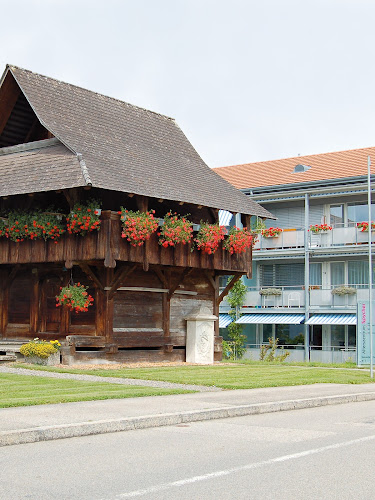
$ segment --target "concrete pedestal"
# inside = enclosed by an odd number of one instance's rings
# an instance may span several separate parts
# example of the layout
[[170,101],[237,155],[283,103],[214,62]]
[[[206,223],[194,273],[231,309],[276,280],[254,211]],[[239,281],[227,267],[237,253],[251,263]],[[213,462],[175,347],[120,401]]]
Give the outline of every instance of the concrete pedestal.
[[187,322],[186,356],[186,362],[201,364],[213,364],[214,360],[214,322],[219,318],[212,314],[208,307],[202,306],[197,312],[186,318]]

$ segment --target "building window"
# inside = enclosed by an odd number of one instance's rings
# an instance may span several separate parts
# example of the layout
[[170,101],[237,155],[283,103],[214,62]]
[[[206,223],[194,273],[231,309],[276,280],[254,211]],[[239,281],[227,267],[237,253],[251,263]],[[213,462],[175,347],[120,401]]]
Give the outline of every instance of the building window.
[[344,207],[343,203],[338,205],[331,205],[330,208],[330,223],[336,226],[338,226],[343,225],[344,221]]
[[322,284],[322,264],[320,263],[311,263],[310,266],[310,285],[315,286],[321,286]]
[[273,264],[261,265],[260,284],[263,287],[273,287],[271,286],[280,287],[284,286],[287,287],[293,287],[302,286],[304,283],[304,263],[297,263],[295,264]]
[[[355,224],[355,223],[368,220],[368,205],[363,203],[352,203],[347,205],[348,217],[348,224],[351,225]],[[372,202],[371,209],[371,217],[373,221],[375,217],[375,204]]]

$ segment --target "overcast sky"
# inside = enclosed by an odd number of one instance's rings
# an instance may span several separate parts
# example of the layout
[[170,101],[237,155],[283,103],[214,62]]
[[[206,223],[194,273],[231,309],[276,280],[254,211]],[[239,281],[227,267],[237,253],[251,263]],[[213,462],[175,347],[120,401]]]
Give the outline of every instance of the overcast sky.
[[374,124],[375,98],[375,0],[58,0],[1,0],[0,60],[1,70],[9,63],[102,93],[175,118],[202,158],[212,167],[371,146],[375,146]]

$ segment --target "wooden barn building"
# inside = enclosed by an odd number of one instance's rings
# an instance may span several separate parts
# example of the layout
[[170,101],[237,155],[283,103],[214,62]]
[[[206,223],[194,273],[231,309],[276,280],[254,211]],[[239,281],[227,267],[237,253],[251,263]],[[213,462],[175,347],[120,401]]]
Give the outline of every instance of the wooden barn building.
[[[242,215],[243,223],[249,223],[251,216],[272,217],[269,213],[216,174],[204,163],[173,119],[114,99],[13,66],[7,66],[0,82],[0,220],[6,221],[9,213],[31,212],[68,214],[76,204],[95,199],[101,202],[100,230],[83,235],[65,233],[56,241],[49,239],[25,239],[20,242],[0,234],[0,354],[5,354],[10,346],[36,337],[49,340],[58,339],[63,342],[62,359],[66,364],[88,362],[122,362],[134,360],[184,360],[186,345],[186,317],[204,304],[217,316],[219,304],[232,285],[219,294],[219,276],[233,275],[232,284],[243,274],[251,274],[251,247],[244,253],[232,255],[221,246],[213,255],[205,254],[190,244],[165,248],[159,244],[156,232],[143,246],[134,247],[121,235],[120,206],[135,211],[155,210],[155,217],[162,218],[170,211],[187,216],[192,223],[217,222],[219,209]],[[85,312],[76,315],[65,307],[56,307],[56,294],[72,280],[87,285],[95,303]],[[221,359],[221,341],[218,325],[215,329],[215,359]]]

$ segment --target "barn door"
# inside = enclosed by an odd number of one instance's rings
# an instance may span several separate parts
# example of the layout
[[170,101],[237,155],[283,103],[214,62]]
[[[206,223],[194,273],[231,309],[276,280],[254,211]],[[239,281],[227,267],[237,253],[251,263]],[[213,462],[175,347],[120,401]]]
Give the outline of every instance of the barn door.
[[61,316],[61,308],[56,308],[56,295],[58,295],[60,291],[61,282],[58,277],[48,277],[43,280],[41,286],[41,332],[49,332],[53,333],[59,331]]

